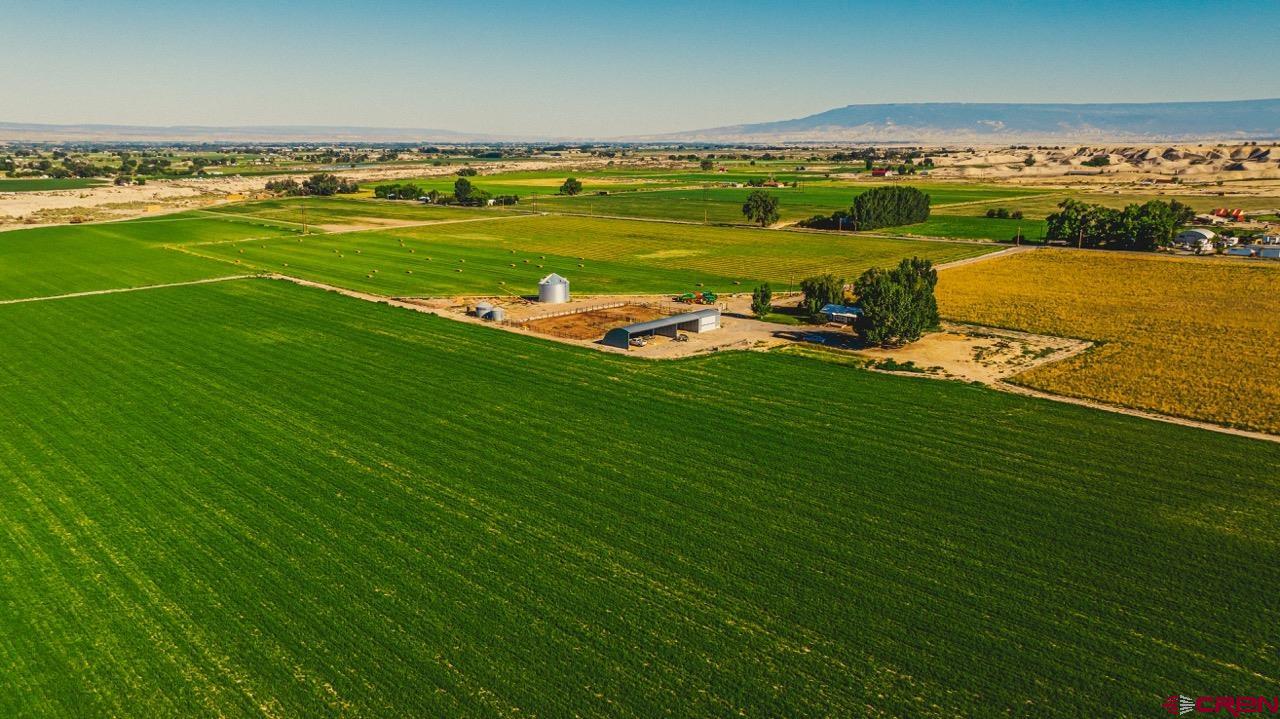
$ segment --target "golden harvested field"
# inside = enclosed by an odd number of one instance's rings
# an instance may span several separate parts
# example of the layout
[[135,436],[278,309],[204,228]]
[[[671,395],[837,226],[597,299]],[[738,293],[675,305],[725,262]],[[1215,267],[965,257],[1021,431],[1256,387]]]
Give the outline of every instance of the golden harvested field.
[[1016,376],[1016,382],[1036,389],[1280,434],[1280,383],[1275,382],[1280,356],[1280,263],[1225,259],[1187,258],[1097,251],[1039,250],[945,270],[939,283],[939,306],[944,317],[964,321],[1098,341],[1103,344],[1077,357],[1037,368]]

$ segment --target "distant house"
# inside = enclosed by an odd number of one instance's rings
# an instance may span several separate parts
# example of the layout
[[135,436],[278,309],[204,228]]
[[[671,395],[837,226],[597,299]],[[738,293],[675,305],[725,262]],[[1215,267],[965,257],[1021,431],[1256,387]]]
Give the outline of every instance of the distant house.
[[820,314],[829,322],[850,325],[855,324],[863,315],[862,309],[858,306],[854,305],[828,304],[820,308]]
[[883,177],[887,176],[888,170],[884,168],[875,168],[871,170],[872,177]]

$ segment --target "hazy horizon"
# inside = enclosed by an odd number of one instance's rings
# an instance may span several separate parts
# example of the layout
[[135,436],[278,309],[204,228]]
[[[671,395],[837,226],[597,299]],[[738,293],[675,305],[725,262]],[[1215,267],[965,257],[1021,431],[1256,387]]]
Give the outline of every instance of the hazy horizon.
[[6,109],[0,122],[169,126],[344,126],[439,129],[487,135],[566,137],[621,137],[795,118],[853,104],[932,102],[1071,103],[1214,101],[1280,97],[1280,79],[1261,62],[1243,62],[1248,46],[1195,45],[1196,63],[1179,62],[1193,31],[1222,25],[1264,27],[1280,21],[1280,3],[1235,2],[1231,13],[1195,2],[1086,2],[1067,7],[981,2],[958,7],[940,3],[766,2],[752,4],[651,2],[635,8],[566,2],[547,7],[496,2],[478,12],[455,6],[390,1],[368,6],[330,3],[256,5],[235,0],[220,4],[215,14],[199,4],[145,2],[54,2],[3,8],[15,31],[0,48],[0,58],[9,68],[32,66],[34,71],[0,74],[0,95],[22,101]]

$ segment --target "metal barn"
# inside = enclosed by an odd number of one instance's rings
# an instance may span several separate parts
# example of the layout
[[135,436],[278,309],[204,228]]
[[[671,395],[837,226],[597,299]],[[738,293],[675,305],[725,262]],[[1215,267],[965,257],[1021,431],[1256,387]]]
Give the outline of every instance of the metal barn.
[[629,347],[631,338],[658,335],[674,337],[680,332],[699,333],[714,330],[720,327],[720,309],[708,308],[692,312],[679,314],[624,326],[610,330],[603,338],[603,344],[624,349]]

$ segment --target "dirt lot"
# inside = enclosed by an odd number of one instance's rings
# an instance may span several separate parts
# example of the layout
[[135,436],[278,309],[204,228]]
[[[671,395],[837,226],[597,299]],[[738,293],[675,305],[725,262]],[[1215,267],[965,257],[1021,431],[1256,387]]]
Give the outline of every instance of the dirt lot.
[[881,361],[888,360],[898,363],[912,362],[916,367],[926,369],[945,377],[991,384],[1041,364],[1060,360],[1086,350],[1090,343],[1075,339],[1033,334],[971,325],[944,323],[941,331],[929,334],[909,346],[898,349],[858,348],[857,354]]
[[622,306],[593,310],[562,316],[534,320],[524,323],[525,327],[537,333],[572,339],[587,340],[598,340],[611,329],[638,322],[659,318],[667,314],[657,307],[649,305],[627,304]]

